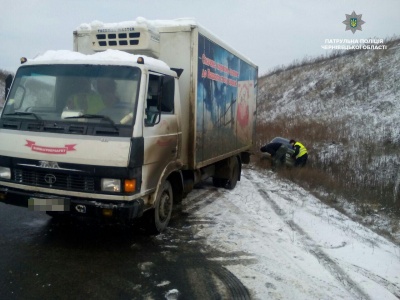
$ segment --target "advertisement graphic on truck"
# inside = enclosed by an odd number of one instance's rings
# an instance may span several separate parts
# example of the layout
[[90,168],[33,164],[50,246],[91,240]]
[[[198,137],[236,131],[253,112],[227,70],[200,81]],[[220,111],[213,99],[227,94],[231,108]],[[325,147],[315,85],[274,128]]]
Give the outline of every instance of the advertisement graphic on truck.
[[252,113],[254,108],[252,107],[255,94],[255,84],[257,80],[257,74],[254,68],[217,44],[212,42],[204,36],[199,35],[198,51],[199,55],[197,107],[197,159],[201,161],[231,151],[231,149],[239,148],[251,144],[251,134],[255,119]]

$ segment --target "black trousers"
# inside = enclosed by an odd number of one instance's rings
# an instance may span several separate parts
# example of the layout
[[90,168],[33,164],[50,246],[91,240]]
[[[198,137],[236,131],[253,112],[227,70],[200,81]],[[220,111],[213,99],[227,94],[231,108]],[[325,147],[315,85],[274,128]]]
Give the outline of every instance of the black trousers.
[[302,156],[298,158],[296,158],[295,163],[295,167],[304,167],[306,164],[308,158],[308,154],[307,153]]

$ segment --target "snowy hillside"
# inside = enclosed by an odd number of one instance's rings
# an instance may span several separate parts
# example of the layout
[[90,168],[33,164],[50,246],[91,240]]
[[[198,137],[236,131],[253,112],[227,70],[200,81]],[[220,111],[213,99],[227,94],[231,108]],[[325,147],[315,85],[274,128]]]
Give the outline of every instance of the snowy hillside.
[[[260,78],[259,83],[258,116],[258,145],[275,136],[283,136],[289,138],[295,138],[303,142],[310,151],[310,166],[320,172],[314,176],[316,181],[322,176],[330,176],[331,193],[333,188],[341,189],[345,197],[360,201],[360,209],[365,210],[365,201],[373,202],[373,210],[384,210],[391,207],[400,208],[400,123],[399,117],[400,107],[400,39],[386,40],[387,50],[366,50],[338,53],[334,53],[329,57],[310,59],[270,73]],[[316,182],[320,187],[324,183]]]
[[4,101],[4,97],[5,83],[3,79],[1,80],[0,81],[0,107],[2,106]]
[[6,77],[10,74],[8,73],[10,72],[4,71],[0,69],[0,109],[3,105],[5,96],[4,94],[5,88],[5,81]]
[[396,40],[388,44],[388,50],[368,50],[357,52],[351,52],[345,55],[292,69],[261,78],[259,86],[260,119],[273,120],[280,116],[295,115],[302,118],[320,119],[326,122],[342,122],[351,132],[350,138],[356,139],[360,137],[382,141],[389,139],[393,142],[400,142],[400,120],[398,116],[400,108],[400,40]]

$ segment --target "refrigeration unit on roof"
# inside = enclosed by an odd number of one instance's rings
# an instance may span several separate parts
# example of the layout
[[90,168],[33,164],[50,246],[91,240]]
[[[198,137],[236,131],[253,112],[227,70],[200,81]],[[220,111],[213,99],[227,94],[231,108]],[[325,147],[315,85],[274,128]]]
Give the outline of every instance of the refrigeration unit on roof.
[[103,51],[110,49],[119,50],[134,54],[141,54],[155,58],[159,58],[160,46],[160,34],[156,29],[147,27],[148,26],[110,27],[105,26],[103,27],[99,27],[88,30],[86,29],[78,30],[74,32],[75,46],[74,50],[86,54]]

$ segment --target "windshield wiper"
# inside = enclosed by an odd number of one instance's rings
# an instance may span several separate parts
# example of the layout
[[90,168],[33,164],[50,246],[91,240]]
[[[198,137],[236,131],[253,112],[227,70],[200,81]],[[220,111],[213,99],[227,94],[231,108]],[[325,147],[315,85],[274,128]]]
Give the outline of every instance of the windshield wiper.
[[41,118],[36,114],[32,112],[16,112],[12,113],[7,113],[3,115],[8,116],[34,116],[37,120],[41,120]]
[[112,119],[107,116],[103,115],[88,114],[84,114],[82,115],[66,117],[63,119],[78,119],[82,118],[93,119],[99,119],[108,121],[113,127],[114,128],[118,131],[119,130],[115,123]]

